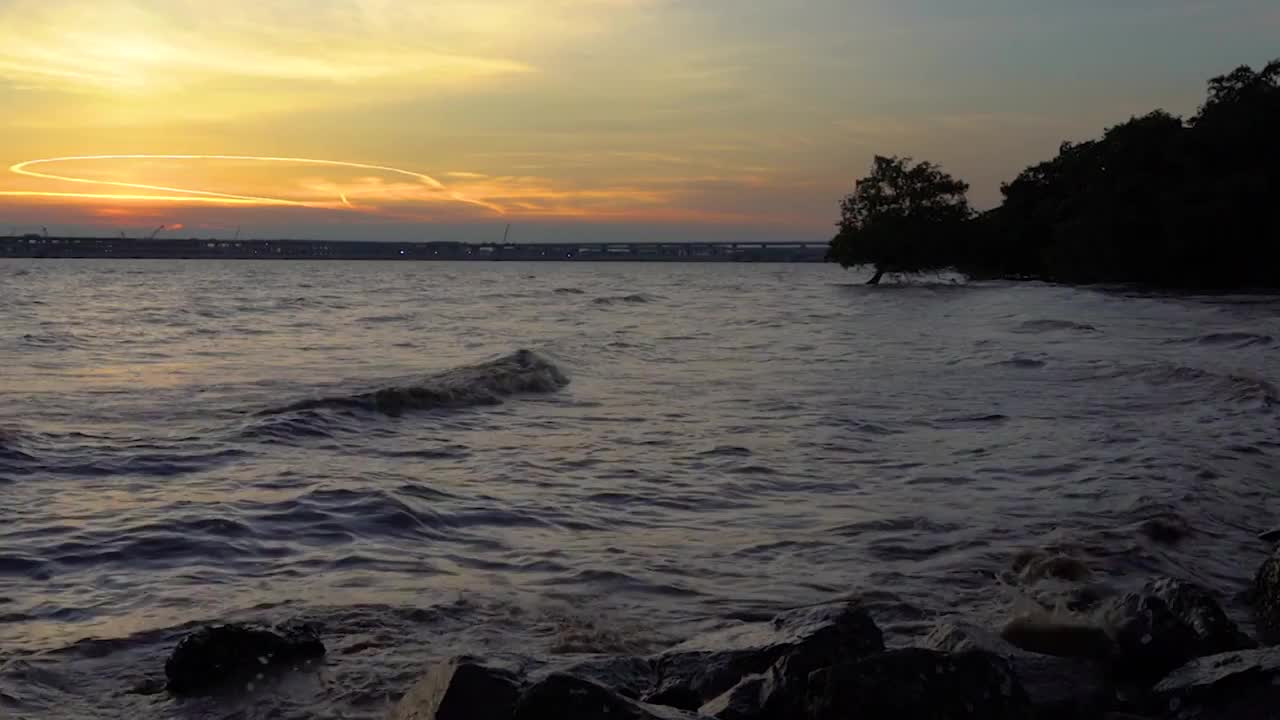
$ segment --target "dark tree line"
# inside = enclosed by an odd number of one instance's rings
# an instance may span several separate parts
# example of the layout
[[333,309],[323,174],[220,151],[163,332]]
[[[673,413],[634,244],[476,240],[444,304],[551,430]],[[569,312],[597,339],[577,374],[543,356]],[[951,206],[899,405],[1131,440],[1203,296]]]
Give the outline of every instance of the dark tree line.
[[1210,81],[1206,103],[1188,121],[1158,110],[1109,129],[1096,141],[1062,144],[1057,157],[1024,170],[1015,180],[1002,186],[1003,205],[982,215],[971,211],[965,196],[968,186],[930,163],[914,163],[910,158],[876,157],[871,173],[843,200],[840,230],[831,243],[829,258],[846,266],[873,265],[877,282],[881,274],[953,268],[975,278],[1039,279],[1069,283],[1132,282],[1173,287],[1280,287],[1280,63],[1277,59],[1258,72],[1246,66]]

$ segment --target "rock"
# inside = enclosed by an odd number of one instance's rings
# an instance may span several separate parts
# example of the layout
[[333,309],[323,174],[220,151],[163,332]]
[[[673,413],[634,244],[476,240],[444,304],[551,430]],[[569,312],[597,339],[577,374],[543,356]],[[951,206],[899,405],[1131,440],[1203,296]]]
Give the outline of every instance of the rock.
[[[643,703],[623,696],[597,683],[562,673],[553,673],[527,689],[520,697],[512,720],[693,720],[698,716],[674,708]],[[491,720],[490,716],[474,716],[476,720]]]
[[1058,657],[1069,658],[1102,660],[1110,658],[1113,652],[1112,640],[1103,629],[1076,619],[1065,619],[1045,613],[1018,617],[1011,620],[1001,629],[1000,638],[1021,650],[1033,653]]
[[1117,674],[1122,678],[1144,686],[1152,684],[1177,667],[1197,657],[1250,647],[1252,643],[1227,617],[1210,593],[1195,584],[1166,578],[1151,581],[1140,591],[1117,598],[1102,610],[1102,614],[1115,644]]
[[766,675],[760,674],[744,678],[736,685],[702,706],[698,711],[699,715],[717,718],[719,720],[761,720],[765,717],[766,691],[771,684]]
[[1091,572],[1086,564],[1079,560],[1063,554],[1052,554],[1042,551],[1025,551],[1015,556],[1013,568],[1023,584],[1033,584],[1041,580],[1050,578],[1072,582],[1084,582],[1091,578]]
[[223,625],[202,628],[182,639],[164,665],[168,690],[177,695],[196,695],[210,693],[231,682],[252,682],[266,671],[292,666],[324,655],[325,648],[314,628],[304,625],[289,627],[276,631],[242,625]]
[[1195,532],[1192,525],[1185,519],[1177,515],[1169,514],[1156,516],[1143,521],[1139,526],[1139,532],[1146,537],[1156,543],[1167,545],[1173,545],[1190,536]]
[[762,673],[786,656],[791,675],[806,675],[815,669],[853,660],[884,650],[881,632],[867,612],[854,604],[841,603],[800,609],[781,614],[768,622],[742,624],[694,638],[655,657],[659,681],[657,689],[645,698],[646,702],[694,710],[733,687],[745,676]]
[[658,676],[653,661],[647,658],[602,655],[576,659],[572,662],[557,664],[551,670],[593,681],[605,686],[624,696],[634,699],[639,699],[651,693],[657,685]]
[[503,669],[486,666],[465,658],[455,658],[434,665],[422,679],[410,689],[391,714],[391,720],[469,720],[473,718],[508,720],[514,713],[520,690],[520,680],[515,674]]
[[1261,566],[1255,579],[1252,597],[1257,624],[1261,638],[1268,644],[1280,643],[1280,547]]
[[1166,578],[1149,582],[1142,592],[1161,599],[1175,615],[1195,633],[1200,643],[1194,654],[1201,656],[1253,648],[1257,645],[1230,620],[1209,591],[1192,583]]
[[976,720],[1027,720],[1034,717],[1034,709],[1017,679],[1001,660],[985,653],[971,652],[951,654],[918,648],[888,652],[814,672],[810,678],[806,720]]
[[1115,644],[1117,679],[1143,686],[1149,686],[1180,665],[1197,656],[1200,640],[1194,631],[1177,617],[1160,597],[1138,593],[1129,593],[1115,600],[1102,612]]
[[1185,719],[1197,718],[1226,720],[1280,717],[1280,648],[1265,648],[1233,652],[1198,658],[1180,667],[1155,686],[1153,693],[1155,700],[1152,710],[1170,718]]
[[930,649],[951,653],[976,651],[991,654],[1005,661],[1018,679],[1041,718],[1094,718],[1112,702],[1114,695],[1105,667],[1100,663],[1085,659],[1052,656],[1026,651],[981,628],[965,624],[945,624],[937,627],[925,638],[924,645]]

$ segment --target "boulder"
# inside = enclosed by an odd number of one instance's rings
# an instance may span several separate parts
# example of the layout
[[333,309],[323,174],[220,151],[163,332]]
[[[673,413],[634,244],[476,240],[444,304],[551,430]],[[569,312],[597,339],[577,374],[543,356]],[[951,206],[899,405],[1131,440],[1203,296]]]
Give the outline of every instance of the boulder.
[[1280,643],[1280,547],[1261,566],[1255,579],[1252,595],[1256,620],[1261,638],[1268,644]]
[[299,625],[273,630],[243,625],[232,624],[202,628],[183,638],[166,661],[165,672],[169,691],[178,695],[197,695],[211,693],[230,683],[255,681],[265,672],[291,667],[324,656],[325,648],[314,628],[307,625]]
[[768,701],[767,695],[771,687],[770,679],[764,673],[745,677],[736,685],[702,706],[698,711],[699,715],[716,718],[720,720],[765,720],[765,706]]
[[1174,545],[1194,534],[1194,527],[1184,518],[1178,515],[1168,514],[1150,518],[1142,522],[1138,529],[1141,534],[1154,542],[1167,545]]
[[[528,688],[520,697],[513,716],[514,720],[693,720],[698,716],[674,708],[643,703],[623,696],[597,683],[562,673],[552,673]],[[489,716],[477,715],[474,720],[490,720]]]
[[809,682],[806,714],[807,720],[962,720],[1031,720],[1035,711],[1016,677],[1003,662],[991,655],[978,652],[946,653],[920,648],[912,648],[887,652],[813,672]]
[[884,650],[882,634],[866,610],[851,603],[841,603],[800,609],[781,614],[769,622],[745,623],[696,637],[665,652],[654,659],[659,681],[656,690],[645,698],[646,702],[694,710],[730,689],[746,676],[763,673],[785,656],[789,675],[805,677],[815,669],[857,659]]
[[1104,664],[1087,659],[1053,656],[1026,651],[979,627],[961,623],[950,623],[937,626],[924,640],[924,645],[931,649],[949,653],[984,652],[1001,658],[1014,673],[1038,712],[1038,718],[1095,718],[1113,702],[1114,694]]
[[1115,644],[1117,680],[1146,687],[1153,684],[1172,670],[1196,656],[1200,641],[1195,632],[1175,615],[1160,597],[1138,593],[1128,593],[1110,603],[1102,613]]
[[1019,649],[1032,653],[1065,658],[1104,660],[1110,659],[1113,653],[1113,642],[1104,629],[1077,618],[1056,616],[1048,613],[1038,613],[1016,617],[1011,620],[1001,629],[1000,638]]
[[1154,698],[1152,712],[1171,719],[1227,720],[1280,717],[1280,648],[1265,648],[1227,653],[1198,658],[1180,667],[1157,684],[1152,692]]
[[621,656],[600,655],[575,658],[567,662],[557,662],[548,669],[552,672],[558,672],[593,681],[605,686],[624,696],[634,699],[639,699],[652,692],[657,684],[658,676],[653,661],[648,658]]
[[1229,619],[1211,592],[1196,584],[1169,578],[1161,578],[1147,584],[1141,592],[1162,599],[1173,614],[1193,631],[1198,639],[1199,646],[1196,650],[1196,655],[1201,656],[1254,648],[1256,644]]
[[520,691],[520,680],[515,674],[507,670],[484,665],[466,658],[455,658],[434,665],[422,679],[409,690],[392,712],[390,720],[470,720],[476,718],[508,720],[513,716]]
[[1140,592],[1127,594],[1114,600],[1102,612],[1115,644],[1118,674],[1125,679],[1145,686],[1152,684],[1177,667],[1197,657],[1250,647],[1252,643],[1227,617],[1209,591],[1191,583],[1164,578],[1149,582]]

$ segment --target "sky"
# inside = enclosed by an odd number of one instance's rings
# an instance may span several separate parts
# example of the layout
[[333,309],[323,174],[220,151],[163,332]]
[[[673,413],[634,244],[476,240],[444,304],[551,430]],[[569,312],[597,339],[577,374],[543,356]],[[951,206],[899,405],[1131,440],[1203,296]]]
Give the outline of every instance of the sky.
[[1030,164],[1053,156],[1062,141],[1087,139],[1118,122],[1159,107],[1185,116],[1196,110],[1208,77],[1280,56],[1280,4],[1267,0],[466,0],[0,0],[0,234],[47,229],[53,234],[146,235],[164,224],[163,237],[292,237],[496,241],[510,223],[513,240],[826,240],[838,218],[838,202],[879,153],[934,161],[972,184],[971,201],[980,208],[999,204],[999,185]]

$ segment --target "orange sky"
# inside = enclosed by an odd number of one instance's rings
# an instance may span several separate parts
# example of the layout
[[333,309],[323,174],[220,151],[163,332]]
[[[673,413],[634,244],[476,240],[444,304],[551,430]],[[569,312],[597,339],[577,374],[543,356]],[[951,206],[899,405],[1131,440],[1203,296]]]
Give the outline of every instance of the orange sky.
[[1139,2],[1118,10],[1097,0],[1075,3],[913,0],[441,0],[423,3],[390,0],[0,0],[0,95],[7,125],[0,137],[0,225],[79,232],[149,231],[160,224],[215,236],[247,225],[255,236],[489,238],[509,222],[547,239],[566,233],[621,236],[826,238],[836,217],[837,201],[876,153],[908,154],[936,161],[972,182],[978,206],[996,203],[998,185],[1029,163],[1050,156],[1062,140],[1093,136],[1105,125],[1158,106],[1184,113],[1194,109],[1207,76],[1239,64],[1264,62],[1279,26],[1275,11],[1262,2]]

